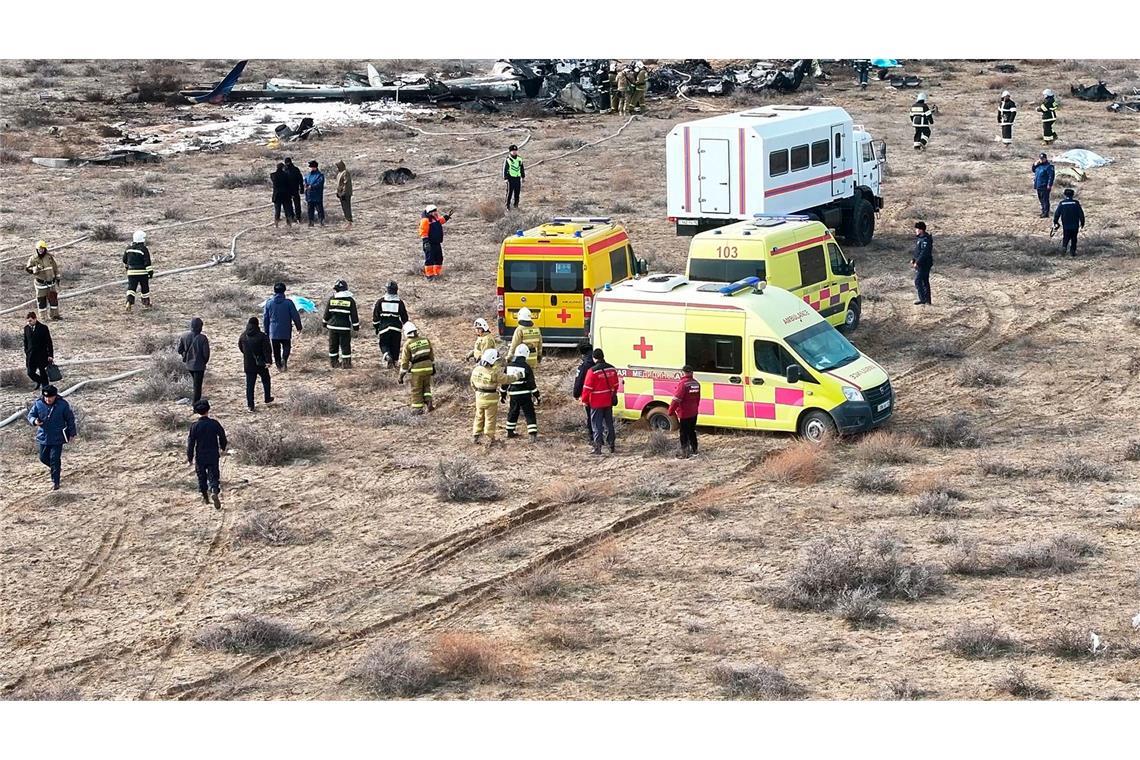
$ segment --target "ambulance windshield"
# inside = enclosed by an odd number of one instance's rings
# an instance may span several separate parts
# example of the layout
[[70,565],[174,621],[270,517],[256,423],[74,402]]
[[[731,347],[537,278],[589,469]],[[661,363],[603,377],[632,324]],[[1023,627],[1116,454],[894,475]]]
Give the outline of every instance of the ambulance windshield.
[[789,346],[808,364],[817,371],[825,371],[846,365],[858,359],[860,355],[857,349],[833,327],[828,322],[820,322],[785,338]]

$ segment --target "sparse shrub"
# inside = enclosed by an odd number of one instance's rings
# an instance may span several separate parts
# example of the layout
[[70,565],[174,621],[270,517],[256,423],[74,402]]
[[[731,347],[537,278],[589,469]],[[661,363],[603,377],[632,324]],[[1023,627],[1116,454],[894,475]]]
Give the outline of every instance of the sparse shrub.
[[579,483],[563,482],[557,482],[548,486],[544,493],[546,499],[549,503],[563,505],[583,503],[591,498],[590,492]]
[[264,171],[256,169],[252,169],[244,173],[228,173],[215,180],[212,186],[216,189],[230,189],[261,186],[267,184],[268,180],[267,175]]
[[980,440],[968,416],[963,413],[957,413],[934,418],[927,423],[921,434],[924,443],[929,446],[944,448],[973,448],[980,445]]
[[855,473],[852,479],[852,486],[859,492],[884,494],[897,493],[901,490],[901,486],[897,479],[888,471],[880,467],[871,467]]
[[1071,659],[1076,659],[1095,656],[1104,650],[1093,650],[1090,626],[1070,623],[1053,630],[1046,636],[1042,643],[1042,648],[1054,656]]
[[1081,482],[1096,481],[1107,482],[1113,478],[1113,473],[1110,468],[1078,457],[1061,461],[1055,466],[1054,471],[1059,480],[1067,482]]
[[1054,573],[1063,574],[1075,571],[1083,565],[1083,559],[1093,556],[1099,551],[1096,546],[1083,537],[1070,534],[1063,534],[1046,541],[1023,543],[1012,548],[1002,555],[999,565],[1014,573],[1038,570],[1044,570]]
[[546,624],[539,627],[536,637],[539,641],[553,648],[575,651],[588,649],[597,639],[596,633],[585,624],[569,621],[558,621],[560,622]]
[[125,198],[136,198],[147,197],[154,194],[154,191],[147,188],[142,184],[133,180],[129,180],[120,183],[117,189],[118,194]]
[[[418,414],[409,407],[402,407],[382,416],[378,421],[380,427],[417,427],[422,426],[427,422],[427,417],[423,414]],[[389,381],[388,385],[383,387],[389,387],[391,382]]]
[[995,623],[979,624],[968,623],[959,626],[946,638],[946,648],[956,655],[969,659],[989,659],[1012,652],[1017,648],[1017,641],[1000,630]]
[[659,477],[646,474],[638,477],[634,480],[628,494],[635,499],[645,501],[662,501],[675,498],[682,492],[672,484],[663,480]]
[[537,212],[512,210],[501,218],[488,225],[489,238],[492,242],[500,243],[506,238],[516,235],[518,230],[526,231],[549,221],[549,216]]
[[464,458],[443,459],[437,464],[435,478],[435,489],[440,498],[446,501],[466,502],[487,500],[497,498],[500,494],[500,489],[496,483],[477,469],[474,463]]
[[288,273],[284,264],[278,261],[242,261],[234,265],[234,272],[241,279],[253,285],[269,286],[288,280]]
[[494,222],[502,218],[506,215],[507,211],[504,204],[501,200],[488,198],[483,198],[478,201],[476,205],[477,212],[482,219],[487,222]]
[[1015,478],[1028,476],[1029,472],[1027,468],[1004,461],[1000,460],[979,460],[979,468],[983,474],[988,475],[1006,478]]
[[464,364],[446,359],[436,359],[434,373],[432,377],[433,384],[451,384],[466,388],[469,384],[471,372],[470,368]]
[[310,459],[324,452],[325,446],[320,440],[299,432],[282,430],[266,426],[240,428],[233,436],[239,462],[262,466],[284,466],[300,459]]
[[439,303],[431,303],[421,306],[418,310],[419,314],[428,318],[450,318],[458,315],[459,311],[455,306]]
[[554,139],[550,144],[552,148],[562,150],[574,150],[586,144],[586,141],[579,138],[567,137]]
[[887,689],[887,699],[899,701],[911,701],[923,699],[930,693],[916,686],[906,679],[889,682]]
[[243,513],[236,522],[232,530],[232,536],[234,544],[263,543],[275,546],[285,545],[295,542],[298,537],[295,531],[288,526],[282,513],[276,510],[260,510]]
[[1128,441],[1125,447],[1123,457],[1125,461],[1140,461],[1140,439]]
[[354,237],[338,235],[333,238],[333,245],[337,247],[353,247],[357,245],[357,241]]
[[635,213],[637,210],[635,206],[629,202],[619,200],[610,204],[610,214],[628,214]]
[[964,387],[996,387],[1006,385],[1008,380],[1006,375],[979,362],[967,362],[957,370],[954,376],[954,381],[956,385]]
[[815,484],[826,477],[828,469],[825,457],[825,448],[806,441],[797,441],[767,457],[763,464],[763,470],[770,479],[778,483],[805,485]]
[[22,155],[8,148],[0,149],[0,164],[13,164],[20,163],[23,159]]
[[360,684],[365,690],[378,697],[401,696],[408,697],[430,690],[435,684],[438,677],[428,657],[418,649],[405,642],[385,641],[368,653],[348,674],[349,678]]
[[946,169],[939,174],[938,181],[943,184],[969,184],[973,182],[975,178],[970,172],[958,169]]
[[254,300],[243,287],[227,284],[209,286],[205,291],[203,300],[211,315],[231,318],[245,316],[252,308]]
[[194,645],[203,649],[251,654],[272,652],[313,643],[316,639],[310,634],[299,630],[284,622],[248,613],[231,613],[217,623],[206,626],[197,632],[193,638]]
[[915,515],[953,518],[961,516],[962,512],[957,496],[949,491],[943,490],[928,490],[920,493],[911,507],[911,513]]
[[499,645],[487,637],[476,634],[463,632],[449,632],[440,635],[436,640],[431,652],[431,658],[437,669],[444,675],[451,678],[473,678],[485,680],[493,680],[501,675],[504,669],[503,656]]
[[157,401],[171,401],[190,397],[192,393],[192,384],[190,376],[178,355],[174,351],[162,350],[154,353],[153,363],[148,373],[144,375],[142,384],[131,393],[131,399],[138,402]]
[[19,331],[0,330],[0,349],[10,350],[23,349],[23,336]]
[[724,688],[726,695],[732,698],[741,698],[759,700],[789,700],[802,698],[807,691],[800,685],[790,680],[782,671],[777,668],[761,664],[725,664],[714,666],[712,673],[713,680]]
[[433,160],[437,166],[449,166],[457,164],[459,161],[448,153],[438,153]]
[[113,224],[105,223],[93,225],[90,232],[90,239],[96,241],[102,242],[109,241],[118,241],[125,238],[116,228]]
[[531,571],[510,579],[506,584],[506,588],[512,595],[524,598],[552,598],[561,595],[565,589],[565,585],[555,568],[550,566],[541,566]]
[[0,369],[0,387],[7,388],[19,388],[31,386],[31,381],[24,369],[12,368]]
[[995,683],[995,688],[1014,697],[1025,699],[1047,699],[1050,694],[1048,689],[1032,682],[1023,668],[1012,667],[1007,674]]
[[914,449],[916,442],[910,437],[887,431],[877,431],[863,437],[853,449],[854,455],[862,461],[877,465],[887,465],[904,464],[914,461],[915,457]]
[[189,428],[190,424],[194,421],[188,409],[184,408],[177,410],[168,408],[164,408],[155,413],[155,419],[156,423],[160,428],[171,431]]
[[23,128],[36,128],[57,123],[59,122],[49,109],[30,107],[19,107],[12,110],[5,118],[13,125]]
[[345,408],[336,395],[328,391],[323,392],[319,391],[295,390],[290,392],[287,404],[290,413],[299,416],[317,416],[321,417],[337,415],[343,412]]
[[879,623],[886,619],[886,615],[880,603],[878,591],[863,587],[842,591],[837,597],[835,603],[835,610],[839,617],[854,625],[863,625]]
[[654,430],[650,433],[644,448],[645,455],[649,457],[661,457],[670,455],[676,453],[676,447],[673,438],[661,431]]
[[1013,85],[1014,81],[1013,77],[1006,75],[996,75],[987,79],[987,87],[991,90],[1009,90]]
[[185,210],[179,207],[167,207],[162,214],[163,218],[168,220],[175,221],[184,220],[187,215]]

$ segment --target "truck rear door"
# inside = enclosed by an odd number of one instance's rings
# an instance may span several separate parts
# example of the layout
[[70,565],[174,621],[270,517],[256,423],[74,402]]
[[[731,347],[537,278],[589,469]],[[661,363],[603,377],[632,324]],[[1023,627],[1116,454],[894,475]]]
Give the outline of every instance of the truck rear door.
[[700,209],[702,213],[729,214],[731,209],[729,139],[713,139],[701,138],[698,143],[698,184]]
[[832,154],[831,169],[831,179],[832,197],[845,197],[851,193],[852,172],[850,166],[854,158],[851,154],[854,146],[846,144],[848,142],[844,132],[844,125],[838,124],[831,127]]

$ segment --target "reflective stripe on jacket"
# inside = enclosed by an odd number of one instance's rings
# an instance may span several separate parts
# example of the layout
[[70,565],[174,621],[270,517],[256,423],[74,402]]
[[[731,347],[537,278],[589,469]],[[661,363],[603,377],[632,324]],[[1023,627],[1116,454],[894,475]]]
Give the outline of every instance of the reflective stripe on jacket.
[[323,319],[324,324],[327,329],[344,331],[358,329],[359,323],[357,308],[353,294],[348,291],[341,291],[334,294],[327,303]]
[[127,269],[127,276],[148,276],[153,274],[153,267],[151,263],[151,257],[147,246],[142,243],[132,245],[126,250],[123,256],[122,260]]

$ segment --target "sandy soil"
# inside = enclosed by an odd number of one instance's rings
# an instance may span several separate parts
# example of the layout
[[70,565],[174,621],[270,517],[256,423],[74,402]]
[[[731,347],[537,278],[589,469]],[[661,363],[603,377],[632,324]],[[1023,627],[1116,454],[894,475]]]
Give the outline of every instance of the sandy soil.
[[[10,697],[31,689],[75,689],[87,699],[357,699],[369,696],[347,673],[372,649],[391,640],[436,653],[442,635],[461,631],[479,638],[500,667],[443,680],[421,698],[603,699],[718,698],[725,694],[712,672],[721,663],[773,665],[817,699],[885,699],[900,680],[942,700],[1004,698],[996,683],[1014,665],[1058,699],[1133,699],[1140,696],[1140,661],[1126,649],[1140,600],[1140,464],[1125,459],[1126,443],[1138,437],[1140,157],[1138,121],[1066,96],[1056,152],[1081,145],[1114,159],[1077,188],[1089,218],[1083,258],[1061,258],[1036,207],[1029,168],[1039,149],[1031,94],[1099,73],[1113,87],[1140,82],[1136,63],[1020,63],[1006,81],[982,61],[915,65],[939,113],[930,149],[911,152],[907,94],[876,86],[860,93],[844,76],[788,100],[840,104],[891,146],[886,199],[874,245],[851,250],[869,298],[854,342],[891,372],[900,402],[891,430],[919,437],[936,417],[961,410],[981,439],[980,448],[912,447],[913,462],[885,467],[902,484],[899,493],[858,492],[859,442],[827,450],[823,480],[809,485],[774,482],[767,464],[794,439],[702,430],[700,459],[648,455],[644,428],[622,426],[616,457],[590,458],[576,428],[581,412],[564,391],[576,357],[558,351],[541,365],[540,443],[476,449],[468,440],[472,399],[464,381],[438,383],[436,412],[420,424],[408,424],[406,391],[381,369],[370,332],[359,333],[352,372],[327,368],[324,335],[310,328],[296,341],[290,373],[273,377],[278,403],[247,415],[237,337],[270,288],[246,283],[227,265],[154,281],[155,310],[125,315],[120,286],[63,301],[64,322],[51,324],[59,358],[137,354],[145,338],[181,332],[190,316],[203,315],[215,351],[205,390],[231,435],[259,425],[320,438],[325,453],[278,468],[224,461],[224,511],[202,506],[182,453],[186,428],[163,428],[156,414],[190,415],[185,405],[131,401],[141,379],[78,391],[71,399],[86,414],[84,435],[64,454],[64,492],[53,496],[22,425],[0,432],[4,493],[0,689]],[[208,261],[240,231],[238,262],[281,262],[293,291],[321,301],[339,276],[347,278],[365,317],[390,277],[399,280],[413,318],[452,363],[469,349],[471,319],[493,316],[497,236],[477,208],[501,198],[501,158],[461,166],[525,139],[527,213],[613,213],[657,271],[681,269],[687,248],[664,218],[664,136],[675,122],[697,115],[664,99],[610,140],[565,157],[568,147],[618,132],[624,120],[615,116],[561,118],[525,111],[480,116],[452,109],[409,121],[428,133],[346,126],[291,151],[297,162],[347,160],[357,173],[356,226],[346,231],[330,194],[328,228],[273,229],[266,209],[150,234],[158,270]],[[251,141],[219,151],[178,155],[154,167],[53,170],[5,159],[0,217],[0,257],[24,256],[40,236],[58,244],[106,222],[123,232],[265,204],[267,188],[213,189],[217,177],[267,168],[280,153]],[[1063,533],[1084,536],[1097,547],[1075,572],[949,576],[946,593],[886,604],[889,623],[855,628],[832,613],[781,609],[769,591],[786,581],[806,543],[821,536],[867,536],[885,529],[903,541],[908,557],[943,566],[973,540],[983,553]],[[6,129],[3,147],[19,157],[97,146],[100,123],[162,124],[171,108],[90,102],[47,102],[60,125]],[[275,618],[320,637],[318,643],[265,654],[213,652],[193,646],[196,633],[234,610]],[[471,503],[444,502],[433,489],[437,461],[468,456],[503,489],[499,499]],[[457,210],[447,234],[445,278],[430,285],[414,275],[421,261],[415,228],[425,202]],[[68,288],[119,278],[122,243],[88,241],[61,252]],[[1022,643],[1016,652],[984,661],[962,659],[943,646],[949,632],[966,622],[995,623]],[[932,309],[913,308],[908,266],[912,222],[921,216],[937,237]],[[1105,655],[1065,659],[1046,652],[1045,637],[1068,622],[1098,631],[1110,645]],[[235,541],[234,527],[254,511],[278,514],[298,538],[280,546]],[[915,494],[931,485],[964,494],[962,517],[913,516]],[[28,72],[9,62],[2,82],[4,111],[40,105]],[[1012,149],[995,142],[996,93],[1008,86],[1023,109]],[[96,87],[81,61],[57,65],[52,93],[78,93]],[[289,396],[305,391],[336,398],[344,409],[326,416],[295,415]],[[18,305],[30,292],[19,260],[2,263],[3,307]],[[1107,481],[1062,481],[1057,466],[1080,456],[1108,470]],[[960,386],[954,378],[968,361],[1001,373],[1001,387]],[[373,186],[382,171],[402,164],[421,176],[398,190]],[[141,365],[136,362],[71,369],[63,385]],[[518,579],[549,569],[552,593],[535,598]],[[31,397],[25,387],[0,389],[5,416]],[[21,367],[19,350],[5,339],[0,367]],[[984,474],[993,461],[1025,468],[1010,478]],[[18,333],[20,312],[5,316],[4,333]],[[213,61],[200,67],[204,80],[227,69]],[[147,188],[144,198],[122,194],[128,181]],[[710,107],[744,107],[754,100],[736,98]]]

